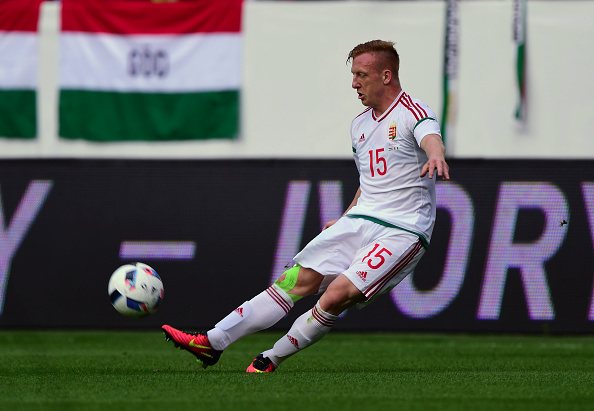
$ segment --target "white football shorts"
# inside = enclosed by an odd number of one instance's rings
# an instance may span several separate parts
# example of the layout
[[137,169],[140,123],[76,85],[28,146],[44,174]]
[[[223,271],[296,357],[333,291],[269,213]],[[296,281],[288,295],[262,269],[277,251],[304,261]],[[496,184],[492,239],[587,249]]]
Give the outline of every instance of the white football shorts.
[[310,268],[325,276],[319,292],[323,292],[338,275],[343,274],[365,295],[366,300],[357,306],[361,307],[369,303],[378,296],[388,292],[413,271],[426,251],[418,236],[400,229],[388,227],[360,218],[342,217],[331,227],[323,231],[310,242],[294,257],[294,261],[303,267]]

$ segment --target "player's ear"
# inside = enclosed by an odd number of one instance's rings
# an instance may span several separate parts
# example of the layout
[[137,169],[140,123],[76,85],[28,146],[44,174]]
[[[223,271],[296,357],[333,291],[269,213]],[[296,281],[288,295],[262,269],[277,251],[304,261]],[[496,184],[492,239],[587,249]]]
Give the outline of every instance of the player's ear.
[[390,83],[392,78],[392,74],[390,70],[384,70],[383,73],[383,84],[387,85],[388,84]]

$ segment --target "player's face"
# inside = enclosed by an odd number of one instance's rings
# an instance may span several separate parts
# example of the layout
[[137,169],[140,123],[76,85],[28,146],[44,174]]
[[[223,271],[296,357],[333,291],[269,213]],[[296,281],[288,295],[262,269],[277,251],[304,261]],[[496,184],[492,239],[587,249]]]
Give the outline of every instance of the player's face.
[[366,53],[358,56],[353,59],[351,70],[353,76],[352,83],[352,87],[357,91],[358,97],[362,104],[374,108],[378,108],[385,90],[381,71],[377,69],[376,58],[370,53]]

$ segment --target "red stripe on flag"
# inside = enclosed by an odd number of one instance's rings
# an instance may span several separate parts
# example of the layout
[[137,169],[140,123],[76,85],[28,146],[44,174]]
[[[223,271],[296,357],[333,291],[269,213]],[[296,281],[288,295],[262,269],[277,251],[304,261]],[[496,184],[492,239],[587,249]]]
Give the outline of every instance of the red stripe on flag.
[[41,0],[0,0],[0,31],[37,32],[39,17],[39,12]]
[[62,0],[62,31],[73,32],[107,33],[124,35],[145,34],[153,35],[164,34],[223,33],[239,33],[241,29],[241,20],[242,0],[205,0],[186,2],[158,3],[124,0],[120,1],[76,0]]

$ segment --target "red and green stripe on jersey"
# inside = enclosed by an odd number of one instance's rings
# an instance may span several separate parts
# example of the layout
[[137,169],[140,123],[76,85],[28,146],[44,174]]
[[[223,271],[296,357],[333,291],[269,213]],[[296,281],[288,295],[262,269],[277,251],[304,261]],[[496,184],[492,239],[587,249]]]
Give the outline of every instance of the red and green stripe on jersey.
[[[413,100],[409,95],[402,91],[395,105],[394,104],[379,117],[376,116],[373,110],[371,112],[372,118],[379,123],[385,119],[399,104],[401,105],[410,111],[416,120],[418,124],[423,121],[429,119],[435,120],[434,118],[429,116],[424,108],[419,104],[413,101]],[[359,116],[365,113],[371,109],[369,108],[359,115]]]
[[414,102],[410,96],[403,92],[400,97],[399,102],[411,112],[415,118],[417,122],[413,128],[413,132],[420,123],[426,120],[437,120],[427,114],[427,113],[420,104]]
[[83,139],[95,141],[158,141],[226,138],[236,138],[239,132],[239,98],[241,82],[241,0],[230,0],[159,3],[120,0],[106,1],[91,0],[87,1],[63,0],[62,11],[62,32],[60,38],[60,136],[69,139]]
[[33,139],[37,136],[36,116],[36,90],[38,83],[38,35],[37,30],[41,0],[0,0],[0,67],[3,67],[0,71],[0,136],[4,137]]
[[414,102],[410,96],[403,92],[399,98],[398,103],[401,104],[410,111],[418,122],[424,119],[428,118],[427,112],[423,108],[422,106]]

